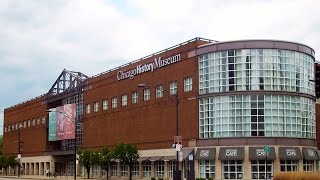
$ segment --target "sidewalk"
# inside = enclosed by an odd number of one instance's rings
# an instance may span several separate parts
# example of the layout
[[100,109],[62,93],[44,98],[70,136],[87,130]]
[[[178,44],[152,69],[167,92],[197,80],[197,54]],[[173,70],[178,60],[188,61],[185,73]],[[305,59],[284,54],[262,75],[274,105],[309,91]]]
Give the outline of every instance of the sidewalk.
[[[14,179],[26,180],[30,179],[47,180],[51,179],[52,180],[56,180],[54,179],[59,180],[59,179],[64,180],[72,180],[75,178],[72,176],[57,176],[56,178],[52,177],[49,178],[45,176],[41,176],[27,175],[23,175],[18,178],[16,174],[16,176],[10,175],[0,175],[0,179],[4,178],[13,180]],[[96,178],[90,177],[90,180],[102,180],[105,178]],[[85,177],[77,177],[77,179],[88,179]]]

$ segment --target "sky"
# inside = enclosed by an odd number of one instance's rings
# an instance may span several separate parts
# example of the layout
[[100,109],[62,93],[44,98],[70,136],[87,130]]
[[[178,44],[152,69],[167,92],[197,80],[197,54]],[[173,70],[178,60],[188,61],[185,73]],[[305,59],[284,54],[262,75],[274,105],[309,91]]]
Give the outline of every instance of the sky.
[[196,37],[200,37],[220,41],[224,41],[248,39],[273,39],[297,42],[310,46],[316,51],[316,60],[320,60],[320,0],[314,0],[186,0],[52,0],[0,0],[0,134],[3,134],[3,115],[6,108],[46,93],[50,88],[63,70],[78,71],[89,76],[92,76]]

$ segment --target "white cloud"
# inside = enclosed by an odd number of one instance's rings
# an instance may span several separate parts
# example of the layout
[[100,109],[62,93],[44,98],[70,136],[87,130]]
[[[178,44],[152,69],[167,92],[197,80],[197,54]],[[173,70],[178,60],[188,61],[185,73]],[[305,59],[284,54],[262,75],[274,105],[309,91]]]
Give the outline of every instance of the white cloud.
[[[267,0],[255,1],[251,0],[237,1],[233,0],[219,1],[206,0],[200,1],[192,0],[160,1],[138,0],[119,1],[103,0],[71,0],[39,1],[35,0],[23,1],[1,0],[0,5],[0,57],[1,61],[0,68],[0,81],[7,87],[0,89],[1,102],[0,106],[6,107],[45,93],[51,86],[63,69],[79,71],[90,76],[97,74],[171,46],[198,36],[221,41],[243,39],[278,39],[299,42],[307,45],[318,51],[320,47],[320,16],[318,8],[320,1],[312,0],[301,1],[293,0],[271,1]],[[14,92],[18,94],[13,98],[9,94]],[[316,52],[317,60],[320,56]]]

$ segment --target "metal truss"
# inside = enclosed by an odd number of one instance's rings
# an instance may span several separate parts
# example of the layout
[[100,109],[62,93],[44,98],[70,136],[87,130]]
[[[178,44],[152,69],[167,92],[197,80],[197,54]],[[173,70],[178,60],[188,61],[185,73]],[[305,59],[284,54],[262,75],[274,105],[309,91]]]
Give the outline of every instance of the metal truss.
[[64,69],[57,79],[48,92],[45,96],[45,100],[47,104],[48,103],[55,101],[64,99],[64,98],[78,94],[83,91],[85,84],[85,80],[89,77],[80,72],[69,71],[65,69]]

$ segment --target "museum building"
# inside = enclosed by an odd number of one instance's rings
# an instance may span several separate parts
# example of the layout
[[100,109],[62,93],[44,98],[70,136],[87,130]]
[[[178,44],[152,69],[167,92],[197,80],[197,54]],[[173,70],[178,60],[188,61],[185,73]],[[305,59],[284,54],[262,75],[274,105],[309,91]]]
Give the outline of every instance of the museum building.
[[[315,53],[313,49],[300,43],[274,40],[245,40],[221,42],[200,38],[190,40],[91,77],[79,72],[63,70],[47,93],[37,97],[5,109],[4,118],[3,150],[5,155],[19,156],[23,175],[44,175],[45,169],[67,175],[74,175],[74,143],[79,148],[99,151],[104,147],[113,148],[116,143],[123,142],[137,145],[140,157],[133,167],[133,178],[138,179],[148,179],[152,177],[168,179],[172,179],[178,158],[182,177],[189,179],[211,177],[215,179],[263,179],[284,171],[319,171],[319,157],[316,138],[316,123],[315,68]],[[76,103],[76,139],[68,139],[49,141],[49,117],[47,110],[72,103]],[[128,168],[116,160],[111,163],[109,175],[114,179],[128,177]],[[92,176],[97,177],[105,176],[106,172],[96,165],[92,169]],[[178,148],[173,148],[175,136],[180,138],[183,148],[177,153]],[[79,163],[76,169],[78,176],[85,176],[85,171]]]

